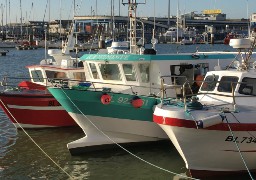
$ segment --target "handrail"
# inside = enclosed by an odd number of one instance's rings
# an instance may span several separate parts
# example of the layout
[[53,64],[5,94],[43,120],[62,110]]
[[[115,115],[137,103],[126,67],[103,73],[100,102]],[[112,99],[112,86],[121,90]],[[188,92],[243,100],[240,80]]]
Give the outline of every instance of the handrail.
[[[55,87],[70,88],[75,85],[77,85],[80,83],[89,83],[91,84],[90,89],[96,91],[100,89],[103,89],[104,85],[105,87],[110,86],[120,86],[127,87],[127,89],[131,89],[131,91],[133,94],[137,94],[135,88],[143,88],[147,91],[151,89],[156,91],[154,92],[159,92],[156,94],[141,94],[144,95],[148,95],[152,96],[159,97],[160,89],[159,87],[146,86],[136,85],[130,85],[118,83],[94,82],[96,81],[82,81],[77,79],[57,78],[35,78],[21,77],[17,77],[5,76],[4,78],[5,83],[1,83],[1,85],[0,86],[10,88],[10,87],[14,88],[18,87],[18,85],[22,80],[27,81],[29,81],[39,79],[43,81],[43,82],[40,83],[34,82],[34,84],[38,84],[38,86],[42,86],[42,85],[46,87]],[[100,84],[103,87],[99,87]]]
[[[232,98],[232,102],[227,104],[233,104],[233,107],[235,111],[237,110],[236,107],[237,106],[236,102],[236,98],[243,97],[256,97],[256,96],[248,95],[236,95],[235,92],[236,84],[248,84],[245,82],[237,82],[225,81],[221,81],[222,82],[230,83],[231,85],[231,92],[226,92],[228,93],[232,93],[229,95],[230,94],[218,93],[214,93],[207,91],[205,93],[201,91],[199,92],[194,93],[191,91],[192,92],[191,94],[187,94],[186,91],[186,87],[189,86],[191,90],[190,83],[187,79],[182,85],[176,86],[174,85],[176,88],[181,88],[182,94],[182,98],[181,100],[184,104],[184,110],[187,111],[187,106],[188,98],[191,97],[199,95],[214,95],[219,96],[228,97]],[[173,86],[173,83],[169,85],[165,83],[163,79],[167,77],[174,78],[174,80],[171,82],[174,83],[175,78],[175,77],[179,77],[181,76],[176,76],[170,75],[168,76],[161,76],[161,90],[163,93],[166,89],[167,88]],[[212,81],[203,81],[205,80],[199,81],[194,80],[192,81],[193,83],[198,82],[202,82],[202,86],[204,82],[208,83]],[[161,101],[162,103],[164,100],[164,98],[168,98],[169,97],[164,97],[164,95],[162,92]],[[216,81],[215,81],[216,83],[215,88],[219,86],[220,81]]]

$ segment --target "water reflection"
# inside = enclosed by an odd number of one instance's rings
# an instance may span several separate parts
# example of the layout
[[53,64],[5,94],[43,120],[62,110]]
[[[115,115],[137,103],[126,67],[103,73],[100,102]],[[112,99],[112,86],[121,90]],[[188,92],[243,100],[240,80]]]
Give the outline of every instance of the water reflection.
[[0,159],[2,159],[7,153],[11,151],[11,148],[15,143],[17,139],[17,131],[15,127],[2,111],[0,110],[0,145]]

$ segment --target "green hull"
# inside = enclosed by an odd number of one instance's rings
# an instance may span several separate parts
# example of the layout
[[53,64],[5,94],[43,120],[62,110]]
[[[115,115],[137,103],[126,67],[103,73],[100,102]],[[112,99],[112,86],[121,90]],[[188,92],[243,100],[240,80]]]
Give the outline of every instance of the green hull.
[[67,112],[72,113],[88,115],[106,117],[124,119],[137,120],[153,122],[153,110],[154,106],[160,101],[153,97],[143,96],[139,96],[143,101],[143,105],[139,108],[134,107],[131,102],[135,95],[117,93],[113,93],[109,92],[110,93],[106,93],[111,96],[111,100],[110,104],[103,104],[101,101],[101,97],[104,93],[97,91],[84,91],[72,89],[48,88],[51,93],[59,102],[63,106]]

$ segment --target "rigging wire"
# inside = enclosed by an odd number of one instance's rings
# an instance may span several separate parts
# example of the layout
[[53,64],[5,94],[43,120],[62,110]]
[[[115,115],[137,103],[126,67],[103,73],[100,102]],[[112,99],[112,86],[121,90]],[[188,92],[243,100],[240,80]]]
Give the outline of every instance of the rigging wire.
[[[233,112],[229,113],[233,116],[238,123],[241,123],[234,114]],[[256,139],[256,136],[251,133],[252,132],[247,131],[247,133]]]

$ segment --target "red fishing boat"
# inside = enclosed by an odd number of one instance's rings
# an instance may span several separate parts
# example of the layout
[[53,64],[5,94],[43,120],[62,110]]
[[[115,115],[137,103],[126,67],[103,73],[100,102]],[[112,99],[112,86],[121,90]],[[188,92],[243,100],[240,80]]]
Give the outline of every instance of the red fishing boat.
[[[31,128],[56,127],[67,126],[75,126],[76,124],[73,120],[52,95],[48,92],[47,87],[52,86],[56,86],[58,83],[66,81],[64,79],[85,80],[84,70],[77,58],[72,58],[69,53],[72,43],[73,33],[70,33],[68,41],[62,50],[49,50],[48,54],[54,58],[50,59],[43,59],[39,65],[33,65],[27,66],[30,76],[29,80],[21,81],[20,79],[9,77],[4,77],[1,83],[3,89],[0,93],[0,105],[6,114],[15,125],[16,127]],[[71,86],[75,85],[74,83],[72,84],[65,84]]]

